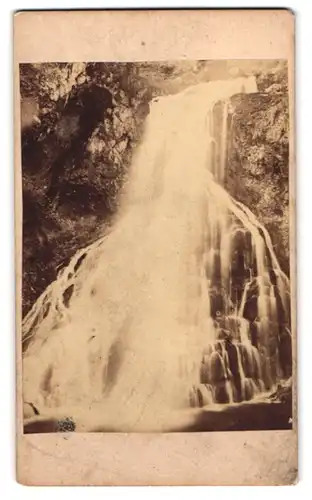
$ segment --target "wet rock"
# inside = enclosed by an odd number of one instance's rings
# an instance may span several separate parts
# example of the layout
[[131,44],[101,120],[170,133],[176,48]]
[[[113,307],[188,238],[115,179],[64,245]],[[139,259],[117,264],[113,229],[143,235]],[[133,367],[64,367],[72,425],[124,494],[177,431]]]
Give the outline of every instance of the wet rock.
[[253,380],[250,378],[246,378],[244,381],[244,390],[243,388],[244,395],[244,399],[247,401],[251,400],[254,397],[255,393],[255,388]]
[[212,389],[210,385],[208,384],[199,384],[198,386],[194,386],[191,391],[190,396],[190,406],[193,407],[197,408],[201,408],[208,405],[213,403],[213,398]]
[[220,291],[217,287],[216,289],[212,289],[209,294],[210,296],[210,301],[211,317],[214,318],[219,318],[225,313],[226,303],[226,298],[224,295],[223,291]]
[[47,419],[42,418],[42,419],[26,421],[24,425],[24,434],[30,434],[53,433],[58,432],[58,420],[51,418],[49,419],[45,418]]
[[253,346],[258,347],[259,339],[259,325],[257,321],[254,321],[250,323],[250,334],[251,342]]
[[251,346],[247,346],[243,344],[238,344],[238,347],[240,351],[243,370],[246,378],[253,378],[254,376],[254,361],[252,353]]
[[25,402],[23,405],[23,416],[25,420],[29,419],[35,416],[40,414],[38,409],[37,409],[33,403],[29,402]]
[[244,318],[251,322],[255,321],[258,315],[258,296],[256,295],[252,295],[250,296],[249,296],[245,304],[244,310],[243,313]]
[[273,403],[270,401],[251,401],[253,402],[243,403],[239,405],[225,405],[220,412],[213,407],[207,411],[200,413],[196,422],[184,430],[189,432],[194,431],[200,432],[209,431],[241,431],[248,430],[250,431],[292,429],[291,419],[292,415],[291,403]]
[[[212,280],[213,278],[213,283],[218,284],[221,282],[221,257],[219,252],[215,252],[214,256],[213,275]],[[217,308],[221,311],[223,311],[224,305],[224,300],[222,296],[223,295],[221,295],[217,297],[218,301],[216,305],[222,306],[219,308]]]
[[230,340],[239,338],[240,328],[240,318],[239,318],[235,316],[228,316],[224,318],[224,323],[223,327],[228,334],[229,332],[229,336],[227,338],[231,339]]
[[219,353],[221,356],[222,357],[224,349],[224,341],[220,340],[218,340],[215,344],[215,351]]
[[232,397],[232,401],[236,403],[241,401],[241,392],[238,393],[237,389],[232,380],[231,378],[230,385],[230,389]]
[[222,381],[224,382],[219,382],[215,385],[214,390],[214,399],[215,403],[221,404],[225,404],[229,403],[231,399],[230,394],[230,386],[229,382],[228,382]]
[[200,382],[204,384],[209,383],[210,379],[210,375],[209,362],[208,356],[205,356],[202,363],[201,362],[200,373]]
[[218,339],[221,340],[232,340],[233,336],[230,330],[228,330],[224,328],[220,328],[219,332],[218,333]]
[[260,394],[265,392],[265,386],[263,380],[259,379],[258,379],[256,380],[255,381],[255,385],[257,390],[256,392],[260,393]]
[[210,378],[212,384],[216,384],[220,382],[228,380],[227,379],[226,372],[223,360],[220,354],[220,353],[216,351],[212,353],[210,360],[211,374]]
[[231,342],[226,342],[226,349],[228,356],[230,369],[232,374],[234,377],[239,375],[239,358],[238,360],[239,353],[237,349],[237,345]]
[[286,382],[279,384],[278,385],[276,391],[274,392],[270,395],[270,399],[274,401],[278,401],[282,403],[291,403],[292,401],[292,378],[290,377]]
[[253,374],[252,378],[255,380],[263,379],[262,378],[261,365],[259,352],[258,351],[255,347],[252,347],[252,352],[251,350],[253,361]]
[[273,383],[270,370],[270,367],[268,355],[265,347],[261,346],[259,350],[260,358],[261,371],[262,375],[262,379],[264,384],[265,390],[269,390],[272,386]]
[[290,378],[292,371],[292,339],[290,331],[286,328],[280,336],[278,345],[280,365],[282,369],[283,374],[285,378]]
[[229,359],[228,354],[225,347],[225,341],[218,341],[215,345],[216,353],[217,351],[220,355],[222,359],[224,366],[226,377],[226,379],[230,379],[232,376],[231,369],[230,371]]
[[239,358],[240,354],[237,345],[231,342],[226,342],[226,348],[227,352],[229,361],[229,366],[231,373],[233,377],[233,383],[235,387],[236,391],[237,400],[240,401],[242,396],[241,374],[240,371],[240,360]]
[[211,386],[208,384],[202,384],[198,389],[200,407],[206,406],[213,403],[213,399],[212,390]]
[[245,232],[239,228],[236,233],[232,242],[232,252],[231,273],[233,284],[236,287],[243,289],[245,280],[249,276],[248,267],[248,257],[246,261],[247,246],[247,242],[245,236]]
[[226,372],[227,379],[231,379],[232,378],[232,374],[230,368],[229,359],[228,354],[225,348],[224,347],[223,356],[223,360]]
[[273,337],[271,337],[269,343],[268,350],[267,350],[269,358],[268,359],[269,364],[270,368],[270,373],[273,385],[279,378],[281,373],[280,372],[279,360],[278,349],[278,339]]
[[283,302],[281,296],[277,287],[274,287],[276,303],[276,310],[278,322],[281,325],[285,324],[285,322],[289,321],[290,312],[289,309],[290,304],[289,302],[286,306],[286,311],[284,308]]

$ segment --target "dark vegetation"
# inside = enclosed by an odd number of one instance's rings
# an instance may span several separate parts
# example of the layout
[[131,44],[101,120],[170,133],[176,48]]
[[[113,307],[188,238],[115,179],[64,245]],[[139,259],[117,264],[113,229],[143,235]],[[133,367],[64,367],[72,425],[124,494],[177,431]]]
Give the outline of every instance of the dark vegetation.
[[213,79],[227,78],[238,75],[257,74],[259,93],[251,95],[239,95],[232,98],[232,123],[230,127],[227,186],[233,196],[247,205],[268,229],[283,269],[288,272],[289,261],[288,246],[288,114],[287,69],[283,62],[249,62],[211,62],[200,61],[173,63],[64,63],[24,64],[20,66],[22,166],[23,188],[23,315],[27,312],[36,299],[78,249],[94,241],[110,222],[117,209],[120,191],[125,182],[133,151],[140,141],[145,119],[149,111],[149,102],[154,96],[178,92],[189,85]]

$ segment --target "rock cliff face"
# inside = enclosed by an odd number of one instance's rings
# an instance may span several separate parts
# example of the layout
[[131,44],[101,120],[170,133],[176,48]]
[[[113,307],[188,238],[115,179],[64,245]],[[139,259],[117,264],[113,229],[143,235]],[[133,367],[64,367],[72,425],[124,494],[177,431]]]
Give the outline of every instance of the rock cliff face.
[[268,230],[272,238],[275,252],[284,271],[289,274],[289,142],[288,134],[289,128],[287,74],[285,69],[279,70],[258,78],[258,87],[260,92],[256,94],[234,96],[231,101],[232,111],[229,121],[229,140],[227,182],[227,188],[235,198],[248,206]]
[[96,239],[110,221],[117,208],[119,192],[124,183],[133,151],[139,139],[148,109],[149,96],[146,88],[140,88],[140,80],[137,76],[135,66],[130,64],[59,64],[21,65],[20,72],[22,131],[23,218],[23,313],[27,312],[34,301],[51,281],[55,279],[58,271],[72,256],[77,250]]
[[204,81],[233,77],[233,68],[241,65],[240,75],[257,74],[259,93],[251,95],[237,95],[232,98],[229,128],[227,187],[233,196],[248,206],[268,229],[272,237],[276,253],[284,270],[288,272],[289,265],[288,242],[288,115],[287,69],[283,63],[273,62],[265,63],[209,62],[177,63],[99,63],[20,65],[22,128],[23,222],[23,314],[27,312],[35,300],[77,250],[95,240],[110,223],[117,209],[120,191],[126,181],[132,154],[140,140],[152,97],[178,92],[187,86]]

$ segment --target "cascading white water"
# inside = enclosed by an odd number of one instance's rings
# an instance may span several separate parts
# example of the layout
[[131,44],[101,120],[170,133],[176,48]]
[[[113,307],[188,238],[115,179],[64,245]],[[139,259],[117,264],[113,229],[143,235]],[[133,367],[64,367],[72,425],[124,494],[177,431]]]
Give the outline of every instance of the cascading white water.
[[[134,157],[126,192],[121,201],[121,207],[112,230],[95,243],[77,253],[55,281],[38,300],[23,322],[24,341],[27,345],[23,361],[23,380],[24,400],[33,403],[37,408],[65,415],[65,408],[88,408],[100,415],[98,421],[114,426],[119,430],[163,429],[172,413],[199,404],[198,397],[206,403],[225,403],[247,399],[265,388],[263,371],[271,363],[279,365],[277,348],[271,352],[271,336],[267,326],[273,318],[276,325],[278,309],[287,317],[288,280],[279,267],[269,236],[247,207],[231,198],[223,186],[226,173],[227,155],[228,100],[233,94],[257,91],[255,79],[251,77],[199,84],[179,94],[155,99],[151,104],[142,143]],[[243,250],[244,266],[249,273],[238,286],[233,267],[233,252],[238,235],[245,241]],[[245,311],[250,289],[257,288],[257,319],[246,318]],[[218,123],[214,115],[215,103],[222,101],[222,116]],[[251,338],[251,322],[259,334],[255,343]],[[269,373],[265,382],[268,389],[275,381]]]

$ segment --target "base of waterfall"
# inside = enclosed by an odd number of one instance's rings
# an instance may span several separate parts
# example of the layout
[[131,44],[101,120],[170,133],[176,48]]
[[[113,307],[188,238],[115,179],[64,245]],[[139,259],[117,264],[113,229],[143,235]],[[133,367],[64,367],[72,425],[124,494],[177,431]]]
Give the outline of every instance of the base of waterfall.
[[138,425],[138,422],[130,422],[121,415],[110,416],[105,410],[105,404],[94,405],[87,408],[59,408],[39,414],[38,410],[28,403],[24,404],[24,434],[32,433],[79,432],[153,432],[202,432],[258,430],[283,430],[292,429],[292,401],[291,380],[278,386],[277,390],[269,394],[260,395],[252,400],[239,403],[227,404],[218,404],[208,405],[201,408],[191,408],[179,411],[160,411],[156,416],[151,414],[150,419],[146,419],[144,425]]

